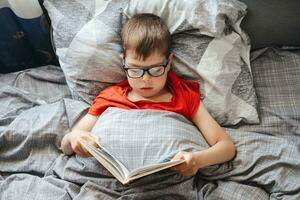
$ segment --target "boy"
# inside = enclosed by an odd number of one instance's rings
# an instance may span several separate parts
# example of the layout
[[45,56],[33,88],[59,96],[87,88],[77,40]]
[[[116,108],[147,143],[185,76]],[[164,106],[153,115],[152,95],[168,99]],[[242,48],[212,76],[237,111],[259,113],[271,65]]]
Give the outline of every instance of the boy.
[[173,55],[170,51],[171,39],[168,28],[159,17],[151,14],[138,14],[131,18],[124,26],[122,30],[122,39],[124,52],[121,56],[124,63],[123,68],[127,76],[127,80],[105,89],[94,100],[88,112],[74,127],[71,132],[65,135],[62,141],[62,149],[65,154],[70,155],[75,153],[81,156],[89,156],[89,153],[80,145],[79,140],[84,138],[96,147],[99,139],[90,134],[90,133],[98,118],[105,109],[112,106],[127,109],[153,109],[173,111],[183,115],[195,124],[211,147],[205,150],[196,152],[179,152],[173,159],[186,159],[184,163],[173,168],[186,176],[192,176],[201,168],[211,165],[225,162],[232,159],[235,154],[235,147],[231,139],[210,115],[200,101],[199,88],[198,83],[181,79],[170,69],[173,61]]

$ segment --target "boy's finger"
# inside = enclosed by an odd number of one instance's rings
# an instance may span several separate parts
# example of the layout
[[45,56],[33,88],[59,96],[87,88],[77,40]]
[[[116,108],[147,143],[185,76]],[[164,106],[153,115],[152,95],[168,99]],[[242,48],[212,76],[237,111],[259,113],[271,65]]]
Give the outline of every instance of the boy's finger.
[[91,137],[93,140],[98,141],[100,139],[98,137],[92,134],[90,134],[89,137]]
[[77,154],[76,155],[80,156],[84,155],[82,153],[79,149],[76,149],[73,151]]
[[179,167],[171,167],[173,168],[169,168],[174,171],[180,172],[181,171],[177,168]]
[[80,156],[85,157],[91,156],[90,153],[83,148],[78,149],[80,148],[78,148],[75,152],[76,154]]
[[88,157],[92,156],[89,152],[85,151],[86,152],[82,152],[82,157]]
[[172,162],[174,160],[178,160],[182,159],[182,155],[183,156],[181,151],[179,152],[173,157]]
[[90,135],[86,138],[88,139],[90,144],[96,147],[99,147],[100,145],[99,138],[95,136],[91,135]]
[[82,147],[82,152],[81,150],[82,155],[86,157],[91,156],[91,154],[84,148],[86,147]]
[[85,155],[89,154],[85,148],[79,143],[79,145],[78,143],[75,149],[74,148],[75,153],[81,156],[87,156]]

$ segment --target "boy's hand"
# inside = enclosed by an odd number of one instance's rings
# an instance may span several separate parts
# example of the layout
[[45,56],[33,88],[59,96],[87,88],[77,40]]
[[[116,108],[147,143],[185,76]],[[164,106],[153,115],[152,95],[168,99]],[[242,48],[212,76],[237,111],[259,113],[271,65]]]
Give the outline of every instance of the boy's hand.
[[182,175],[187,176],[192,176],[196,174],[199,168],[199,165],[198,160],[199,160],[193,152],[184,152],[180,151],[180,152],[176,154],[172,160],[185,160],[185,162],[172,168],[173,169],[181,173]]
[[87,141],[88,142],[92,145],[96,147],[98,147],[98,144],[100,144],[99,138],[97,138],[94,136],[90,134],[90,132],[78,130],[73,130],[73,131],[65,135],[62,140],[61,145],[62,151],[67,155],[71,155],[74,153],[75,153],[80,156],[91,156],[89,152],[82,146],[81,145],[79,141],[82,139]]

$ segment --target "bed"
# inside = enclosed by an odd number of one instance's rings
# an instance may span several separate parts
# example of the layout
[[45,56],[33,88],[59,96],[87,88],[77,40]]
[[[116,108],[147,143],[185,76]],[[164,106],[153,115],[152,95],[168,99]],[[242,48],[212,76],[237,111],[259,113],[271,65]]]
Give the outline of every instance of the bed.
[[[24,62],[14,63],[14,69],[9,70],[4,62],[0,62],[3,66],[0,77],[0,199],[6,200],[13,199],[67,200],[72,199],[225,199],[236,200],[245,199],[262,200],[271,199],[300,200],[300,56],[299,3],[294,1],[247,1],[221,0],[208,3],[197,0],[190,1],[185,4],[181,1],[128,1],[124,0],[108,1],[64,1],[46,0],[42,6],[47,13],[37,12],[43,15],[50,15],[53,36],[47,35],[47,44],[51,43],[58,58],[60,66],[54,65],[58,62],[53,58],[39,65]],[[237,153],[232,161],[203,170],[193,177],[183,177],[172,171],[164,171],[124,186],[115,180],[110,173],[92,158],[83,158],[79,156],[65,156],[60,149],[61,139],[86,112],[93,96],[105,87],[123,79],[124,75],[118,68],[120,62],[117,57],[120,51],[118,36],[120,25],[129,17],[137,12],[146,12],[147,10],[165,17],[171,30],[174,44],[175,63],[174,69],[185,78],[200,80],[202,100],[213,115],[235,142]],[[279,25],[289,26],[278,30],[277,34],[265,33],[260,27],[271,30]],[[126,115],[129,120],[141,119],[146,116]],[[201,12],[191,16],[195,3]],[[44,50],[54,54],[51,46],[43,45]],[[112,128],[119,125],[107,118],[108,124]],[[216,23],[209,23],[208,16],[215,16]],[[159,113],[158,115],[166,115],[177,118],[174,114]],[[212,63],[212,58],[223,59]],[[127,132],[134,131],[128,127],[124,127]],[[146,113],[151,117],[158,113]],[[95,39],[92,34],[102,36]],[[1,7],[8,8],[9,3]],[[11,4],[12,12],[16,12]],[[103,67],[109,65],[109,70]]]

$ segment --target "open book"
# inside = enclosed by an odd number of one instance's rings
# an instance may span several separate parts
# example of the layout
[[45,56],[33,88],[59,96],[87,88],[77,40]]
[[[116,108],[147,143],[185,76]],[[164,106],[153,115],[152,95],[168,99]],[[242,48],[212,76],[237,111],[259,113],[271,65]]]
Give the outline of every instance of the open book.
[[107,151],[104,147],[100,146],[97,148],[90,144],[86,141],[84,140],[80,140],[80,142],[93,157],[97,160],[118,180],[123,184],[129,183],[129,182],[134,180],[154,173],[171,167],[182,163],[186,161],[183,160],[176,160],[159,163],[145,166],[130,171],[117,159]]

